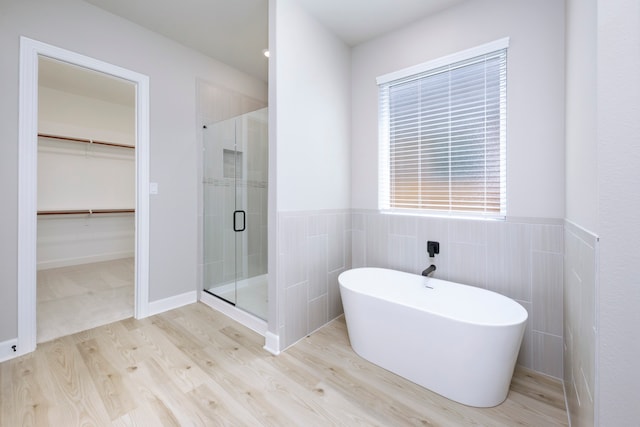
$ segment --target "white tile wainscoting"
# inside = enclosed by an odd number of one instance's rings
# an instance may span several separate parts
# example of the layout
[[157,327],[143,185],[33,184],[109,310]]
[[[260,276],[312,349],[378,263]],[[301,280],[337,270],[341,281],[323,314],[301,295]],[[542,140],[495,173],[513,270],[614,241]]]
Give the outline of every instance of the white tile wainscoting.
[[594,425],[595,362],[598,331],[596,320],[596,302],[598,270],[597,266],[599,237],[566,220],[565,227],[565,246],[564,329],[564,379],[568,412],[573,425]]
[[529,320],[518,362],[523,366],[557,378],[563,378],[563,284],[564,232],[563,219],[510,219],[506,221],[486,221],[382,214],[376,211],[342,210],[343,211],[285,212],[278,214],[279,228],[278,279],[279,293],[286,295],[281,306],[279,332],[286,348],[342,313],[337,277],[345,269],[367,266],[385,267],[419,274],[430,263],[426,250],[426,241],[440,241],[440,254],[435,256],[436,277],[480,287],[507,295],[522,304],[529,313]]
[[351,210],[330,211],[278,213],[279,240],[278,251],[278,293],[286,295],[281,306],[279,330],[284,349],[343,313],[337,278],[340,273],[351,268],[351,217]]

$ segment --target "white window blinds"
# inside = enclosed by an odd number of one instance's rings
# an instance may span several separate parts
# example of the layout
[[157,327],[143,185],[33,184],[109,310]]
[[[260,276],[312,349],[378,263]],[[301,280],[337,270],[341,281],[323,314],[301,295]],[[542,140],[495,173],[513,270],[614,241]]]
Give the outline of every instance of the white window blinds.
[[[382,209],[401,210],[428,210],[451,214],[467,214],[496,217],[505,217],[506,206],[506,39],[480,48],[491,51],[480,54],[475,50],[463,52],[445,65],[439,60],[434,64],[424,64],[416,68],[379,78],[380,111],[380,204]],[[460,61],[459,56],[468,56]]]

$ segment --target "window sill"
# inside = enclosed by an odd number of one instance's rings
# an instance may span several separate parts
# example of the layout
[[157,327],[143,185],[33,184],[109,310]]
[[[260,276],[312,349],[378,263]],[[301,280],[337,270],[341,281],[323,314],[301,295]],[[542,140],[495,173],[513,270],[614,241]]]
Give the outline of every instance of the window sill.
[[481,221],[507,221],[506,215],[480,215],[474,214],[441,212],[437,211],[409,210],[379,209],[379,213],[387,215],[422,217],[426,217],[444,219],[478,220]]

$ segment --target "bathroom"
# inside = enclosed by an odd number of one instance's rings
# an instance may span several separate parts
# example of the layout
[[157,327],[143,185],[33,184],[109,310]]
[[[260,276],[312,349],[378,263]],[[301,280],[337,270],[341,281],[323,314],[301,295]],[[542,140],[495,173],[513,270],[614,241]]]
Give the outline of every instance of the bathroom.
[[[278,107],[277,123],[297,123],[283,136],[276,134],[279,242],[276,284],[285,301],[274,330],[270,322],[268,331],[278,335],[284,349],[341,313],[336,277],[344,270],[364,266],[384,267],[420,273],[429,263],[425,245],[428,240],[441,242],[435,277],[486,288],[504,294],[521,303],[530,312],[519,364],[560,379],[563,375],[563,317],[564,199],[564,167],[564,104],[555,94],[563,91],[564,73],[564,40],[564,5],[557,2],[501,4],[508,19],[485,25],[494,11],[484,6],[464,3],[406,28],[349,49],[318,27],[302,9],[291,8],[287,13],[296,13],[295,30],[303,33],[295,38],[276,33],[278,53],[292,52],[308,72],[294,74],[282,68],[276,71],[289,77],[275,94]],[[377,76],[504,37],[509,36],[507,106],[507,220],[394,215],[378,211]],[[329,111],[314,103],[307,103],[308,109],[297,108],[302,99],[314,99],[316,87],[326,87],[324,95],[332,107]],[[532,69],[530,65],[544,60],[534,54],[543,55],[546,67]],[[424,45],[421,40],[440,39],[441,43]],[[310,142],[303,147],[295,143],[303,138]],[[340,187],[340,181],[352,182],[350,187]],[[319,46],[312,52],[305,48],[310,45]],[[289,94],[297,101],[285,103]],[[544,35],[537,30],[545,22]],[[288,84],[297,91],[287,92]],[[304,84],[309,81],[318,82],[312,86]]]
[[[276,188],[277,240],[272,242],[277,260],[269,270],[276,289],[271,289],[267,348],[287,348],[341,313],[337,277],[344,270],[365,265],[420,272],[429,264],[425,243],[431,239],[441,243],[435,276],[500,292],[518,301],[530,314],[518,363],[564,381],[569,410],[575,425],[598,425],[598,365],[598,243],[594,215],[596,176],[589,172],[596,168],[594,136],[582,128],[595,125],[595,100],[594,89],[596,6],[577,2],[496,2],[465,2],[384,37],[349,48],[316,23],[307,11],[281,3],[274,13],[281,24],[272,36],[277,55],[297,57],[296,64],[278,63],[273,77],[279,89],[270,93],[270,105],[279,105],[271,128],[276,172],[269,184]],[[378,212],[377,88],[374,80],[380,75],[502,37],[510,36],[508,79],[507,217],[504,221],[392,215]],[[434,39],[440,43],[426,45],[421,41]],[[317,103],[319,88],[323,88],[321,104]]]
[[[599,56],[626,64],[614,27],[622,15],[637,16],[635,6],[628,5],[629,13],[603,1],[464,1],[381,38],[350,47],[319,23],[308,9],[287,1],[272,1],[270,19],[279,25],[270,28],[271,70],[268,92],[265,82],[234,74],[229,68],[198,58],[175,43],[157,39],[82,1],[58,9],[32,1],[17,7],[24,18],[1,21],[3,48],[2,74],[9,77],[2,84],[2,140],[18,141],[17,36],[21,34],[109,60],[150,75],[152,83],[151,182],[158,182],[158,194],[151,197],[150,302],[159,307],[196,299],[203,280],[199,221],[202,211],[198,172],[202,137],[199,130],[197,78],[212,86],[228,88],[269,105],[269,299],[265,347],[277,354],[342,313],[336,277],[345,269],[370,265],[420,272],[427,266],[426,240],[440,241],[436,276],[498,291],[520,302],[530,315],[519,363],[565,381],[568,400],[581,403],[571,406],[582,425],[625,425],[624,420],[638,419],[633,399],[637,394],[636,343],[629,342],[638,295],[626,288],[635,251],[624,246],[636,237],[636,229],[619,231],[615,224],[636,221],[626,216],[626,206],[638,207],[637,200],[627,195],[621,203],[614,196],[633,192],[636,176],[630,171],[626,180],[609,178],[619,167],[613,153],[615,115],[637,113],[636,103],[617,107],[612,96],[626,93],[614,84],[616,73]],[[384,73],[506,36],[510,36],[509,129],[506,221],[387,215],[377,211],[377,96],[375,78]],[[4,303],[0,303],[0,344],[17,336],[17,214],[10,201],[1,230]],[[18,145],[8,143],[0,163],[6,182],[16,183]],[[18,200],[16,185],[1,186],[2,200]],[[165,63],[167,54],[189,63],[169,70]],[[114,38],[109,42],[90,32],[89,22]],[[612,109],[610,113],[596,113],[596,101]],[[67,26],[45,25],[49,15]],[[131,50],[117,49],[137,37]],[[596,271],[614,273],[606,282]],[[424,45],[424,38],[439,40],[438,44]],[[154,55],[154,43],[163,50]]]

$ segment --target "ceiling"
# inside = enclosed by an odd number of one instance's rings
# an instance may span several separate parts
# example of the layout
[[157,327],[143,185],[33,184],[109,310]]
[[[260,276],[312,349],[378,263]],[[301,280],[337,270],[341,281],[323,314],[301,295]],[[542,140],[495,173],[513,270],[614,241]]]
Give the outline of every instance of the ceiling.
[[452,6],[465,0],[298,0],[305,8],[329,29],[337,35],[350,46],[354,46],[377,37]]
[[[268,0],[84,0],[94,5],[156,32],[262,80],[267,82],[267,61],[261,52],[268,46]],[[466,0],[296,0],[324,25],[351,47]]]
[[262,52],[268,45],[268,0],[91,0],[84,0],[92,4],[187,46],[262,80],[267,81],[268,63]]

